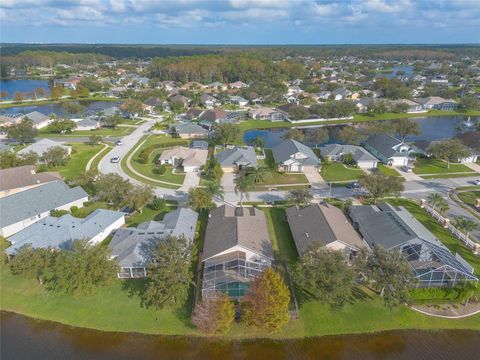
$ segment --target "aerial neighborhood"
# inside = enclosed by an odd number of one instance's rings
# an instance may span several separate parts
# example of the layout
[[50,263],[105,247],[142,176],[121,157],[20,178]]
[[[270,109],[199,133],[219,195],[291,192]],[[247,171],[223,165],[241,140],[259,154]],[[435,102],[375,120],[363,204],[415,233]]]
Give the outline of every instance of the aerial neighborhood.
[[425,51],[420,47],[392,49],[372,46],[368,48],[188,48],[134,48],[134,54],[120,47],[86,47],[74,52],[41,51],[17,52],[5,56],[4,77],[36,82],[32,90],[3,91],[0,106],[0,232],[3,258],[1,275],[7,310],[22,313],[21,289],[31,289],[30,312],[42,314],[44,303],[60,304],[63,300],[89,314],[86,303],[99,303],[91,316],[100,324],[110,324],[112,314],[123,321],[119,328],[100,325],[99,329],[183,335],[223,335],[231,333],[252,336],[294,333],[299,336],[422,327],[441,318],[469,316],[480,308],[480,62],[476,48],[442,48]]

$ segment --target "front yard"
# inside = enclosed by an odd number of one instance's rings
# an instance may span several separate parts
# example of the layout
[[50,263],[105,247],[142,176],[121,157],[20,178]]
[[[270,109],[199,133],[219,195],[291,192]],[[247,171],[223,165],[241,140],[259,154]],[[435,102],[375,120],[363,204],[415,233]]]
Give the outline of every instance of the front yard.
[[428,178],[435,178],[436,174],[440,178],[450,177],[450,174],[455,175],[451,177],[471,176],[475,174],[472,169],[463,164],[451,163],[449,167],[447,167],[447,163],[444,161],[436,159],[417,159],[415,163],[415,167],[413,168],[413,172],[418,175],[428,175]]
[[377,168],[378,166],[379,171],[385,175],[389,176],[400,177],[402,176],[397,170],[391,167],[385,165],[379,162]]
[[338,163],[332,163],[330,164],[323,164],[320,173],[323,179],[327,182],[341,182],[354,181],[358,180],[361,176],[365,174],[363,170],[359,169],[346,167],[344,164]]

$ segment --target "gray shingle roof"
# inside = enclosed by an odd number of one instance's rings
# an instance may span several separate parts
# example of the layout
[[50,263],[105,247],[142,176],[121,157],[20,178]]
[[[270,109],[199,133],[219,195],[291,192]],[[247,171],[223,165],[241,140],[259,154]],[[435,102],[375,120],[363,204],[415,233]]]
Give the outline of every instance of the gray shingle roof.
[[34,152],[40,156],[42,156],[44,152],[50,149],[51,148],[59,146],[70,151],[71,147],[63,145],[63,143],[44,138],[26,147],[18,152],[18,154],[26,154],[30,152]]
[[288,208],[286,211],[287,219],[299,254],[303,255],[314,242],[319,242],[324,246],[336,241],[340,241],[351,248],[359,249],[366,247],[341,210],[331,205],[323,204],[313,204],[302,209],[295,207]]
[[257,160],[255,151],[253,147],[249,146],[248,147],[242,148],[236,147],[236,148],[220,152],[215,156],[217,161],[219,162],[221,166],[231,166],[239,164],[246,165],[254,167],[257,167]]
[[282,163],[291,158],[295,153],[301,153],[307,157],[303,159],[294,159],[304,165],[319,165],[320,161],[311,148],[293,139],[289,139],[273,147],[272,150],[273,156],[276,163]]
[[264,256],[273,259],[273,250],[267,227],[264,213],[256,208],[237,208],[223,205],[211,211],[207,226],[205,237],[203,252],[203,261],[233,247],[238,245]]
[[117,256],[119,262],[121,267],[146,267],[152,247],[161,239],[168,235],[172,235],[178,237],[183,235],[188,241],[193,242],[198,217],[198,213],[190,209],[184,208],[180,208],[166,214],[162,222],[152,221],[148,221],[137,226],[137,228],[121,228],[116,231],[109,245],[112,255]]
[[328,144],[320,148],[322,156],[340,156],[344,154],[352,154],[355,161],[374,161],[378,159],[375,157],[362,147],[353,145]]
[[179,134],[199,134],[207,136],[208,135],[208,131],[202,127],[196,124],[192,123],[183,123],[181,124],[175,125],[175,131]]
[[24,245],[31,244],[33,248],[53,248],[70,250],[73,242],[77,240],[85,239],[89,240],[96,236],[124,216],[124,213],[115,211],[101,209],[97,209],[85,218],[76,218],[68,214],[58,218],[50,216],[40,220],[15,234],[8,239],[13,244],[6,250],[7,254],[14,254]]
[[62,181],[55,181],[34,188],[10,195],[0,199],[0,227],[3,228],[18,222],[57,208],[70,203],[84,198],[88,199],[88,194],[80,187],[70,188]]
[[25,115],[25,117],[27,117],[31,120],[32,120],[35,125],[41,124],[49,119],[50,118],[46,115],[37,111],[33,111]]
[[397,145],[401,144],[401,141],[388,134],[378,134],[369,138],[366,142],[366,144],[375,149],[382,154],[387,158],[395,156],[407,156],[404,154],[402,154],[396,151],[393,147],[397,146]]

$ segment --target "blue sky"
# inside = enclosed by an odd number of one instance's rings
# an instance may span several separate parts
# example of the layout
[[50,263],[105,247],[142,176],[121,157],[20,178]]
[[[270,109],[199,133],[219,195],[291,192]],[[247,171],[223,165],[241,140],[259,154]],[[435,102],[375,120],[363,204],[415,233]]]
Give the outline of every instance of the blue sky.
[[308,44],[421,43],[480,43],[480,0],[340,0],[334,1],[320,0],[147,0],[0,0],[1,42],[123,43],[177,44]]

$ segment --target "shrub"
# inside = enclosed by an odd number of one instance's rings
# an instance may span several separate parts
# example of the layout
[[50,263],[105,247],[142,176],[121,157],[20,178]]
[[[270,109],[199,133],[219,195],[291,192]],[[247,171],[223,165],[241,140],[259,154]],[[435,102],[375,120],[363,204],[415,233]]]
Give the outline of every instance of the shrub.
[[60,217],[69,213],[67,210],[59,210],[55,209],[50,211],[50,216],[59,218]]
[[148,206],[150,209],[158,211],[164,209],[166,206],[166,200],[155,196]]
[[152,170],[153,172],[154,173],[160,175],[164,175],[166,171],[167,167],[166,166],[162,164],[163,165],[159,165],[155,166],[156,167]]

